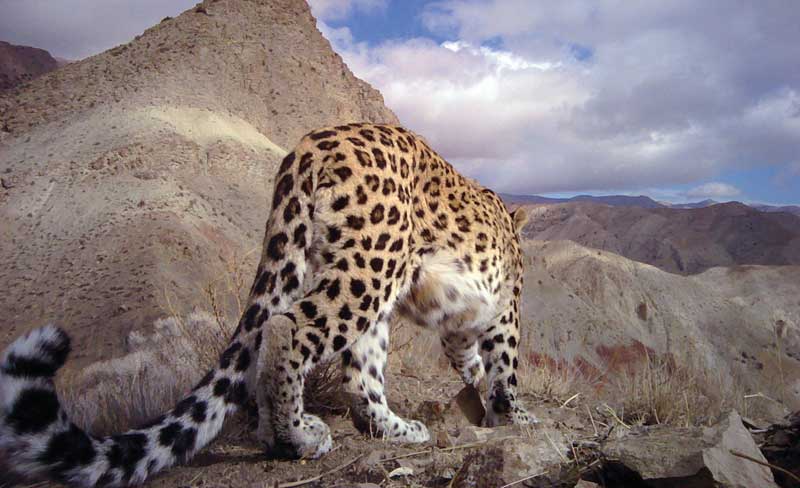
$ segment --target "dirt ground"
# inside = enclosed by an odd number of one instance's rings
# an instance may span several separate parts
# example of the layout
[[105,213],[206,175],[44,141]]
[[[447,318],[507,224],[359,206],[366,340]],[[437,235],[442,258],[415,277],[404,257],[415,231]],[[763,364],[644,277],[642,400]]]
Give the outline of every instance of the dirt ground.
[[[252,421],[244,412],[235,416],[218,439],[184,466],[173,467],[147,481],[146,485],[153,488],[194,487],[243,487],[286,488],[295,486],[318,487],[450,487],[470,454],[483,452],[491,447],[535,437],[545,428],[558,428],[571,440],[593,438],[592,426],[585,423],[586,412],[576,405],[561,406],[555,401],[543,401],[530,395],[521,396],[526,405],[542,422],[522,430],[512,428],[495,440],[474,440],[475,429],[454,400],[463,385],[454,373],[423,378],[401,374],[390,374],[388,378],[390,405],[401,415],[421,420],[429,427],[432,439],[424,444],[399,445],[368,437],[354,429],[347,411],[323,415],[333,434],[334,449],[320,460],[269,460],[253,435]],[[47,488],[59,486],[51,483],[21,484],[28,488]]]

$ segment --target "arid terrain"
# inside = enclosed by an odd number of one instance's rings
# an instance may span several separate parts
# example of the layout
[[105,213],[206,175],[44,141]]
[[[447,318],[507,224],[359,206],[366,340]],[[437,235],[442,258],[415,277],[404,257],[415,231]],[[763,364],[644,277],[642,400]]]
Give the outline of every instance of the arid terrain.
[[[0,93],[0,308],[0,349],[29,329],[53,321],[73,335],[73,354],[56,382],[74,421],[96,433],[120,432],[162,412],[196,382],[215,359],[236,321],[256,267],[277,163],[301,136],[313,128],[356,120],[399,123],[379,92],[354,76],[319,31],[308,7],[302,0],[209,0],[175,18],[167,18],[129,43],[53,71]],[[442,361],[437,338],[405,324],[396,323],[387,377],[389,401],[404,415],[426,421],[435,437],[424,446],[395,446],[357,434],[337,390],[336,365],[311,379],[308,399],[332,426],[336,449],[320,461],[268,461],[252,435],[252,419],[240,414],[220,439],[189,464],[156,477],[148,486],[311,486],[315,487],[486,486],[779,486],[800,486],[762,465],[731,456],[731,448],[763,463],[770,445],[778,445],[776,458],[785,454],[777,434],[765,428],[800,408],[800,218],[785,212],[766,213],[738,203],[679,210],[629,201],[616,207],[594,202],[524,203],[531,220],[524,230],[527,275],[523,292],[522,398],[542,422],[527,429],[482,429],[469,423],[476,406],[459,395],[461,381]],[[0,488],[15,482],[4,478],[0,454]],[[797,470],[800,454],[782,463]]]

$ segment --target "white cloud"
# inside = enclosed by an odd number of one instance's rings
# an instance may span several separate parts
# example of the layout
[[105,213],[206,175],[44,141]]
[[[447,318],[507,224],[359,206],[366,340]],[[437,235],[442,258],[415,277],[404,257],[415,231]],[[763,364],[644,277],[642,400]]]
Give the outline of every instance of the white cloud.
[[541,62],[536,63],[527,60],[510,52],[497,50],[482,46],[477,48],[468,42],[462,41],[445,41],[440,46],[453,52],[465,51],[475,55],[485,57],[487,62],[494,64],[498,72],[504,70],[517,71],[532,68],[539,69],[545,71],[560,66],[561,63]]
[[53,55],[75,60],[98,53],[113,46],[129,41],[167,16],[175,16],[195,5],[198,0],[57,0],[0,0],[0,40],[46,49]]
[[347,18],[354,10],[371,11],[386,9],[389,0],[307,0],[310,6],[313,14],[318,20],[325,21],[339,20]]
[[565,0],[561,2],[535,2],[528,0],[447,0],[426,9],[421,18],[430,29],[453,40],[439,45],[426,38],[387,42],[376,46],[354,43],[347,29],[322,29],[356,74],[380,89],[389,105],[406,125],[427,137],[435,148],[465,172],[502,191],[531,193],[657,187],[708,180],[726,170],[761,166],[786,167],[800,152],[800,38],[795,27],[800,23],[800,9],[790,9],[780,2],[763,4],[677,1],[669,3],[650,1],[620,7],[616,0]]
[[717,182],[711,182],[696,187],[686,191],[685,195],[689,198],[715,199],[723,199],[736,197],[741,194],[740,190],[734,186],[725,183]]

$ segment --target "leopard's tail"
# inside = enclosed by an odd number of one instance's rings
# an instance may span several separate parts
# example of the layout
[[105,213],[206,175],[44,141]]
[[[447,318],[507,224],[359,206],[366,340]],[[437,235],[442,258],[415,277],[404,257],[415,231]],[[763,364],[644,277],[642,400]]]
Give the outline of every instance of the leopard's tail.
[[222,354],[221,363],[229,362],[229,369],[214,369],[182,400],[168,413],[140,428],[120,434],[103,437],[89,435],[71,421],[61,405],[54,387],[53,376],[64,363],[70,350],[70,339],[64,331],[51,325],[34,330],[12,343],[0,356],[0,453],[4,452],[11,470],[27,478],[46,478],[72,486],[86,487],[138,485],[148,477],[169,466],[186,461],[214,438],[222,427],[224,419],[238,408],[246,398],[244,375],[249,368],[250,356],[239,348],[230,348]]

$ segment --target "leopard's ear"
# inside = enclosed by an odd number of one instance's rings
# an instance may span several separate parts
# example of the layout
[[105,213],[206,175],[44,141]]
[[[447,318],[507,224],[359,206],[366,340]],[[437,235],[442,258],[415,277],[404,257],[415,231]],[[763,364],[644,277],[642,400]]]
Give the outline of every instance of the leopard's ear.
[[513,211],[511,215],[514,226],[517,233],[520,233],[528,221],[528,213],[521,207]]

